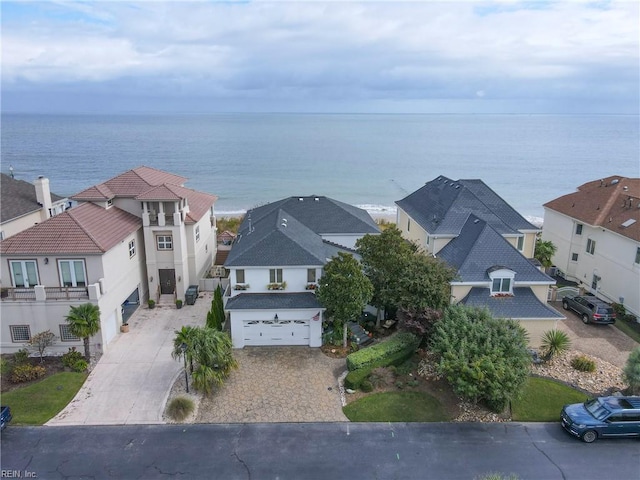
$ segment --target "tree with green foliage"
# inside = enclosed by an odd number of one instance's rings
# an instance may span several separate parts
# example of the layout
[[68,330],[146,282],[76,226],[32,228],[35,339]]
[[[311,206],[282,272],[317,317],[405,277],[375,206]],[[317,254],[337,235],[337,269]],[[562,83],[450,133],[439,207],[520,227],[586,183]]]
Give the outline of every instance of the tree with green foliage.
[[421,310],[427,308],[438,310],[443,310],[450,302],[451,289],[450,284],[455,277],[455,271],[442,260],[420,253],[416,253],[408,258],[402,269],[402,273],[398,282],[398,306],[408,309]]
[[40,362],[43,363],[44,361],[44,354],[47,348],[51,346],[55,343],[56,336],[49,330],[45,330],[47,331],[40,332],[32,336],[28,342],[27,341],[28,345],[38,351],[40,358]]
[[509,401],[519,395],[529,374],[531,361],[527,348],[527,333],[515,320],[496,319],[485,309],[455,305],[447,308],[442,319],[437,323],[431,342],[431,350],[439,356],[438,370],[447,380],[457,394],[475,403],[482,402],[495,412],[501,412]]
[[350,254],[339,252],[324,266],[324,274],[319,280],[319,285],[316,291],[317,299],[326,310],[328,316],[332,318],[335,330],[343,328],[343,346],[347,347],[347,322],[359,318],[364,308],[373,296],[373,287],[370,280],[363,273],[361,264]]
[[363,270],[373,287],[373,296],[370,303],[378,309],[377,322],[376,326],[380,327],[380,311],[390,306],[398,306],[400,297],[400,280],[404,274],[403,270],[412,255],[416,253],[417,247],[403,238],[399,229],[392,225],[384,230],[378,235],[366,235],[356,241],[356,249],[362,260]]
[[558,248],[550,241],[543,241],[539,234],[536,239],[534,254],[534,258],[536,258],[541,263],[543,267],[547,268],[551,267],[553,263],[552,259],[556,252]]
[[100,310],[98,306],[91,303],[87,303],[76,306],[71,306],[69,314],[65,317],[68,324],[70,333],[75,336],[83,339],[84,345],[85,357],[88,362],[90,361],[90,337],[96,334],[100,329]]
[[222,289],[219,284],[215,291],[212,299],[211,308],[207,314],[206,323],[206,327],[213,328],[218,330],[222,330],[223,324],[225,317],[222,293]]
[[[183,327],[182,331],[177,331],[172,354],[172,358],[185,358],[191,365],[192,380],[194,388],[209,394],[213,387],[222,385],[233,369],[239,367],[232,353],[232,342],[228,333],[206,327]],[[181,348],[184,343],[185,349]]]
[[630,354],[623,370],[623,378],[628,384],[632,395],[640,395],[640,347],[636,347]]

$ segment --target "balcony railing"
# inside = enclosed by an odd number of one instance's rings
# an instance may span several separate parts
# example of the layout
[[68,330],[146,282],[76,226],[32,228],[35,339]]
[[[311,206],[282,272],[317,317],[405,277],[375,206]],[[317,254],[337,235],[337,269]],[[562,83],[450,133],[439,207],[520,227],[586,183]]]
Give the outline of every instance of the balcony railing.
[[[89,299],[88,289],[85,287],[44,287],[45,296],[44,300],[82,300]],[[33,301],[37,300],[36,295],[35,288],[2,288],[0,291],[0,297],[2,301],[11,300],[22,300]]]

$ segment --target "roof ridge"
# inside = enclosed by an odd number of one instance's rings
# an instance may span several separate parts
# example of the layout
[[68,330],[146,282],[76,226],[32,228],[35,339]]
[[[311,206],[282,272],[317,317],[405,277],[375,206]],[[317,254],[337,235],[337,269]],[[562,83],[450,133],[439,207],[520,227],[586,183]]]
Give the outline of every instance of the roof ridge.
[[596,218],[596,225],[602,225],[609,214],[613,206],[617,200],[620,194],[623,187],[619,179],[613,190],[609,195],[608,199],[605,203],[604,208],[602,208],[599,214]]
[[[101,243],[97,241],[97,240],[87,229],[75,216],[77,210],[73,209],[69,209],[68,212],[70,217],[76,224],[90,239],[103,253],[107,251]],[[101,208],[96,206],[92,203],[87,203],[84,205],[91,205],[92,207]],[[116,206],[111,208],[117,208]]]

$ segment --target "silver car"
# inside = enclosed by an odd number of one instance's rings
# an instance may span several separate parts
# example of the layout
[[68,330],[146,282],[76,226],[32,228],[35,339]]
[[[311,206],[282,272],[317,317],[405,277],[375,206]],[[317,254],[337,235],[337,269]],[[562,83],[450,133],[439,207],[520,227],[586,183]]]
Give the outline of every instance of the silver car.
[[563,299],[562,304],[565,310],[574,310],[582,319],[583,323],[610,324],[614,324],[616,317],[615,313],[612,307],[605,302],[592,295],[570,297],[566,295]]

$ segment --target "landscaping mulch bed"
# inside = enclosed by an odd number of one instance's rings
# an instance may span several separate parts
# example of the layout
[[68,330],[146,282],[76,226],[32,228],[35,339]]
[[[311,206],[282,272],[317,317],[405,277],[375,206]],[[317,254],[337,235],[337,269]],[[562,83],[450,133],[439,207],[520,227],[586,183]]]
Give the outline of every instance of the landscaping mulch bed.
[[0,392],[4,393],[14,389],[30,385],[59,372],[66,371],[59,356],[47,356],[43,358],[44,362],[42,364],[39,357],[31,357],[28,359],[28,363],[45,367],[46,371],[45,375],[35,380],[19,383],[12,383],[10,380],[10,370],[13,365],[13,354],[1,354],[2,359],[7,361],[10,366],[9,371],[1,376],[0,387]]

